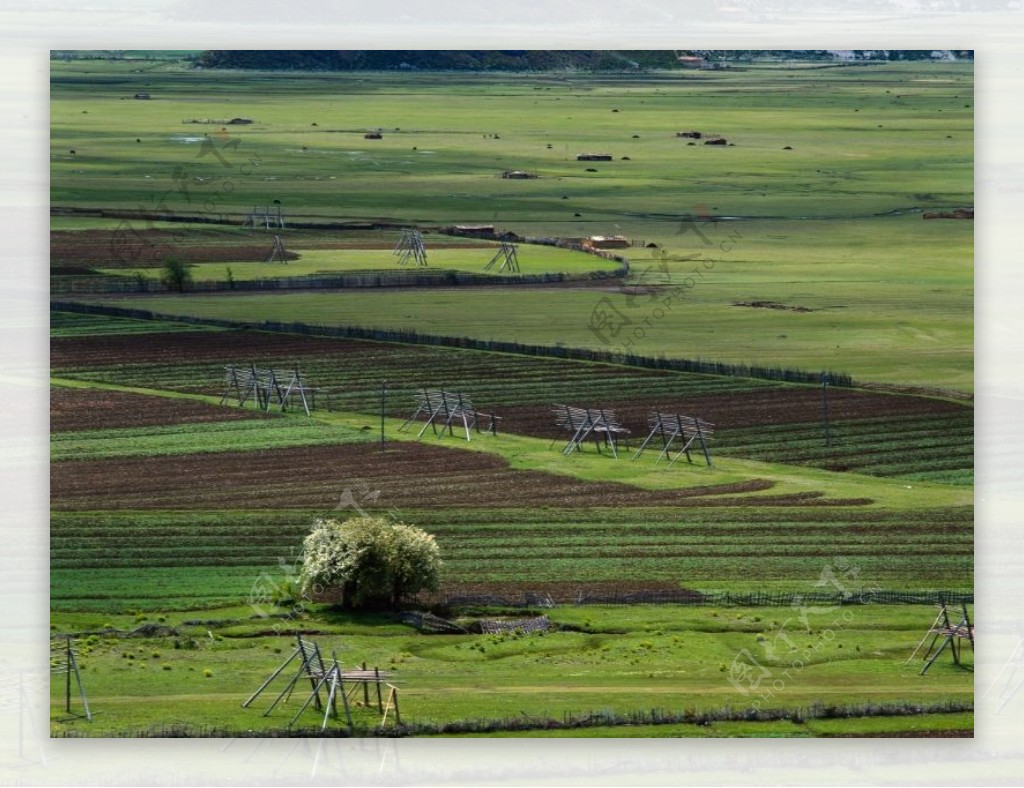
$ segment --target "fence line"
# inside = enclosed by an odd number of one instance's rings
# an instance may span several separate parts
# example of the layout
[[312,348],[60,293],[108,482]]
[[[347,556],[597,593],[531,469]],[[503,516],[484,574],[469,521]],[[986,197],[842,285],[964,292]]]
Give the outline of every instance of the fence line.
[[[667,725],[690,724],[699,726],[726,721],[768,722],[785,720],[800,723],[810,720],[897,717],[974,712],[972,701],[946,700],[928,704],[891,702],[838,705],[819,703],[794,708],[780,707],[761,708],[725,706],[700,710],[693,708],[678,710],[660,708],[622,712],[607,710],[598,711],[566,712],[559,718],[524,716],[497,718],[476,718],[439,722],[405,723],[384,729],[374,725],[355,734],[360,736],[397,738],[415,736],[464,733],[494,733],[508,731],[553,730],[645,725]],[[96,734],[103,737],[126,738],[262,738],[349,737],[353,735],[343,726],[324,730],[310,729],[234,730],[215,726],[182,724],[153,725],[139,730]],[[54,738],[88,738],[91,734],[82,730],[51,731]]]
[[[557,273],[509,275],[497,275],[449,270],[393,271],[366,271],[324,276],[298,276],[250,280],[220,281],[208,280],[191,282],[188,286],[188,292],[259,291],[273,290],[378,288],[399,287],[425,287],[522,285],[596,281],[625,276],[625,270],[621,268],[613,271],[595,271],[577,274]],[[50,281],[51,295],[94,295],[175,292],[175,288],[170,287],[160,281],[123,276],[84,275],[80,276],[53,276]]]
[[974,604],[974,593],[945,590],[934,590],[914,592],[886,590],[864,591],[846,594],[839,592],[786,593],[782,592],[714,592],[704,593],[687,589],[644,591],[610,591],[590,592],[582,588],[576,591],[555,595],[526,592],[521,595],[457,594],[439,596],[437,603],[442,607],[549,608],[555,605],[603,605],[672,604],[684,606],[787,607],[805,605],[864,605],[868,604],[891,605]]
[[[411,330],[371,328],[356,326],[334,326],[312,325],[299,322],[266,321],[253,322],[157,313],[148,310],[66,301],[51,301],[51,310],[208,326],[255,330],[315,336],[437,346],[624,365],[647,369],[760,379],[778,382],[820,384],[820,374],[787,368],[727,363],[700,359],[675,359],[615,353],[604,350],[527,344],[519,342],[423,334]],[[850,374],[831,372],[830,384],[837,387],[851,387],[855,385]]]

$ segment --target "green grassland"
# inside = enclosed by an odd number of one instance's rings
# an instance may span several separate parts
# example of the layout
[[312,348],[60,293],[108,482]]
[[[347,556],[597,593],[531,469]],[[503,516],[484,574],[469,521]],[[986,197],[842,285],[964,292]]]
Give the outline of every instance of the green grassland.
[[[752,700],[727,683],[728,667],[743,649],[759,656],[785,630],[787,649],[813,650],[814,658],[765,705],[795,710],[817,703],[890,702],[915,706],[971,696],[970,675],[942,663],[924,677],[903,663],[934,611],[918,607],[854,607],[835,637],[839,608],[811,608],[812,619],[795,629],[796,608],[560,607],[547,613],[569,629],[542,636],[422,636],[386,617],[347,618],[316,604],[296,611],[259,600],[255,607],[222,607],[243,601],[263,576],[283,581],[305,530],[319,512],[270,510],[257,512],[53,512],[51,531],[52,627],[57,631],[87,632],[157,622],[178,627],[180,635],[126,640],[104,636],[79,638],[91,706],[104,712],[91,723],[65,719],[59,688],[54,689],[52,729],[100,735],[170,725],[215,726],[225,731],[279,730],[298,709],[295,701],[268,718],[239,704],[288,653],[290,632],[313,632],[350,666],[364,661],[395,672],[400,681],[403,719],[421,724],[523,716],[558,719],[567,714],[748,707]],[[865,580],[896,588],[947,587],[949,578],[970,576],[970,492],[946,485],[922,485],[801,468],[721,459],[714,469],[677,467],[672,473],[593,454],[564,458],[538,439],[506,435],[490,440],[440,442],[501,455],[519,470],[546,470],[588,480],[613,480],[650,488],[690,486],[767,475],[785,490],[826,490],[830,495],[873,496],[868,519],[855,508],[796,512],[759,507],[706,510],[472,510],[445,508],[400,513],[439,536],[451,579],[539,583],[573,577],[616,582],[636,578],[681,580],[691,587],[812,591],[832,556],[845,556]],[[913,718],[862,718],[817,728],[795,723],[716,723],[709,726],[659,726],[656,735],[831,735],[834,731],[887,733],[915,729]],[[311,427],[324,434],[358,435],[368,419],[360,414],[326,413],[311,421],[295,414],[268,421],[274,430],[290,424],[300,440]],[[145,429],[148,453],[173,452],[194,431]],[[969,713],[923,716],[917,730],[970,730]],[[367,731],[378,722],[375,709],[356,706],[356,724]],[[648,728],[616,727],[594,734],[645,735]],[[111,437],[105,430],[81,433],[84,442]],[[900,531],[900,551],[879,533]],[[216,401],[215,397],[166,391],[174,397]],[[387,420],[388,436],[395,441],[400,420]],[[315,714],[308,711],[299,725],[316,726]],[[785,670],[787,657],[775,650],[773,659]],[[665,557],[681,548],[693,557]],[[943,555],[930,554],[938,537]]]
[[[277,197],[296,214],[436,221],[571,222],[578,211],[590,223],[685,214],[701,203],[717,214],[743,216],[866,216],[915,207],[972,202],[973,86],[971,65],[885,65],[824,71],[761,69],[694,75],[572,78],[445,75],[294,74],[180,71],[138,76],[118,64],[51,64],[53,204],[137,207],[173,185],[171,170],[184,165],[194,177],[234,176],[235,188],[221,199],[224,207],[242,210]],[[253,175],[240,174],[210,154],[197,159],[204,134],[220,127],[182,123],[191,119],[228,119],[239,115],[259,122],[229,129],[238,146],[229,151],[231,163],[259,159]],[[689,146],[674,133],[691,128],[725,135],[736,147]],[[496,177],[503,169],[535,169],[541,177],[533,181],[503,181]],[[577,152],[613,153],[614,162],[575,162]],[[139,88],[151,91],[151,102],[130,99]],[[364,140],[363,131],[383,129],[382,140]],[[185,195],[172,195],[186,210]]]
[[[818,580],[830,558],[839,554],[886,590],[928,591],[956,585],[971,588],[971,509],[936,507],[914,512],[865,512],[806,507],[797,512],[780,509],[730,506],[726,509],[639,509],[629,512],[596,508],[575,510],[573,518],[558,510],[460,509],[442,511],[402,510],[399,516],[434,533],[446,558],[445,587],[456,596],[463,585],[507,586],[514,592],[538,590],[551,583],[578,583],[581,593],[600,583],[628,590],[638,577],[666,586],[712,591],[796,593]],[[135,609],[151,611],[198,608],[245,599],[263,572],[280,573],[278,561],[293,562],[315,517],[332,512],[295,510],[276,512],[239,510],[216,512],[53,512],[51,570],[52,606],[55,611],[87,610],[114,613]],[[884,534],[899,535],[900,547],[894,550]]]
[[[178,628],[178,637],[121,639],[102,635],[81,638],[81,659],[92,708],[104,710],[91,724],[80,720],[52,722],[55,731],[82,730],[93,735],[188,723],[239,731],[281,729],[298,710],[302,693],[266,717],[262,713],[277,694],[264,695],[246,710],[240,705],[291,652],[294,631],[316,627],[316,640],[350,667],[364,662],[393,673],[399,687],[402,719],[424,724],[462,720],[516,718],[561,719],[566,714],[630,712],[635,709],[800,708],[819,703],[905,702],[922,706],[942,700],[970,700],[972,675],[941,661],[923,678],[915,665],[901,665],[920,637],[921,621],[932,618],[929,609],[917,607],[813,608],[802,622],[789,611],[758,608],[627,608],[586,606],[548,612],[559,630],[525,635],[425,635],[381,617],[347,615],[312,609],[296,618],[264,617],[250,608],[217,611],[229,623],[217,627],[175,613],[159,617],[160,623]],[[727,679],[737,653],[748,654],[772,674],[760,691],[736,689]],[[159,619],[139,614],[133,617],[77,617],[82,628],[129,627]],[[373,690],[370,706],[364,706],[361,692],[353,696],[355,721],[364,731],[380,721]],[[926,730],[971,728],[970,714],[928,720]],[[863,721],[865,729],[900,730],[910,725]],[[311,709],[298,720],[299,727],[318,725],[321,718]],[[824,725],[819,732],[858,729],[856,723]],[[54,705],[62,701],[60,685],[51,689]],[[645,735],[619,726],[618,735]],[[748,724],[747,735],[758,735],[759,726]],[[731,735],[727,724],[718,735]]]
[[[528,236],[626,235],[646,245],[629,249],[629,278],[588,284],[90,297],[170,315],[410,329],[422,333],[844,372],[861,382],[973,391],[973,221],[922,220],[921,212],[973,205],[973,73],[971,64],[876,64],[827,69],[756,66],[707,72],[591,75],[284,73],[194,70],[179,62],[72,61],[51,63],[51,203],[58,210],[52,220],[60,266],[114,276],[159,277],[159,267],[102,265],[117,220],[96,210],[177,213],[180,223],[131,219],[132,228],[212,250],[191,269],[195,280],[253,279],[394,268],[395,224],[423,228],[432,267],[480,272],[495,247],[438,235],[441,225],[485,223]],[[465,625],[482,616],[547,614],[555,626],[547,634],[426,635],[384,613],[350,613],[306,600],[279,604],[255,591],[268,578],[286,588],[304,533],[356,479],[343,475],[363,455],[381,427],[374,398],[382,377],[394,386],[383,427],[391,450],[411,450],[416,433],[400,432],[414,387],[430,377],[472,392],[479,404],[531,408],[573,397],[713,398],[776,391],[777,383],[700,375],[653,377],[632,368],[399,344],[359,347],[322,339],[323,351],[238,332],[264,363],[294,366],[331,390],[333,411],[194,423],[176,415],[219,403],[225,361],[212,352],[193,360],[173,338],[184,324],[52,313],[53,385],[191,401],[161,421],[131,427],[71,403],[63,416],[73,429],[51,435],[52,478],[126,480],[159,465],[175,469],[158,503],[114,489],[106,505],[68,506],[84,490],[55,488],[51,522],[51,631],[75,634],[94,722],[66,719],[60,682],[51,685],[52,732],[123,736],[175,724],[242,733],[282,730],[299,707],[299,695],[265,718],[272,694],[246,710],[240,704],[287,656],[302,631],[350,667],[364,662],[394,672],[404,721],[426,725],[493,719],[537,722],[533,729],[500,735],[619,736],[828,736],[970,731],[974,716],[963,707],[936,714],[935,702],[972,700],[974,675],[943,658],[925,675],[906,661],[936,614],[924,605],[713,606],[560,604],[552,609],[436,608]],[[971,407],[908,415],[891,436],[892,414],[835,425],[836,450],[822,451],[815,415],[791,428],[720,426],[713,465],[616,460],[591,450],[566,457],[535,433],[422,440],[492,470],[448,474],[441,461],[380,481],[380,506],[436,535],[447,565],[437,604],[476,585],[516,593],[558,584],[811,594],[840,563],[848,589],[967,592],[972,587]],[[544,720],[656,711],[699,713],[756,707],[788,710],[785,720],[619,725],[544,732]],[[332,225],[283,233],[297,260],[282,264],[235,261],[222,247],[270,246],[270,236],[240,230],[245,212],[280,199],[288,220]],[[523,273],[610,271],[614,263],[561,249],[519,244]],[[550,482],[636,496],[637,505],[546,505],[539,496]],[[866,703],[893,703],[917,715],[803,720],[803,708]],[[329,451],[336,460],[306,477],[285,462],[267,490],[256,490],[247,468]],[[473,478],[532,483],[537,496],[470,503]],[[223,508],[206,506],[191,464],[226,466]],[[747,654],[769,672],[758,695],[730,685],[731,665]],[[722,134],[731,146],[687,145],[682,129]],[[380,717],[355,694],[357,731],[368,734]],[[76,357],[70,344],[92,336],[132,354],[130,362],[96,342]],[[229,331],[211,331],[200,338],[237,356]],[[171,626],[169,635],[120,636],[143,623]],[[596,324],[595,314],[612,309],[624,323],[617,332]],[[754,482],[761,488],[709,493],[698,488]],[[582,152],[611,153],[612,162],[575,161]],[[502,180],[508,169],[528,169],[537,179]],[[77,231],[94,254],[74,260]],[[245,126],[188,122],[254,118]],[[311,730],[321,719],[309,710],[297,724]]]
[[[75,62],[53,64],[51,164],[54,206],[162,209],[188,215],[236,215],[280,198],[289,216],[443,224],[485,222],[528,235],[625,234],[660,246],[659,251],[633,250],[632,284],[681,286],[686,292],[662,317],[652,318],[658,296],[608,292],[609,303],[634,322],[623,334],[602,340],[589,329],[599,297],[594,292],[458,291],[425,297],[415,292],[232,296],[231,300],[154,301],[170,310],[256,319],[308,314],[310,322],[397,326],[432,333],[618,349],[625,339],[636,352],[840,370],[866,381],[973,389],[973,222],[922,221],[919,211],[973,204],[973,77],[970,64],[887,64],[823,70],[768,67],[695,74],[587,77],[452,75],[307,74],[165,71],[140,77],[119,63]],[[322,250],[273,274],[347,267],[340,257]],[[674,132],[693,129],[725,135],[735,146],[690,146]],[[182,120],[250,116],[256,124],[221,128]],[[733,306],[750,300],[800,307],[810,312]],[[536,180],[502,180],[500,171],[521,168],[538,173]],[[612,162],[576,162],[577,152],[611,152]],[[225,265],[199,268],[199,277],[225,278]],[[550,265],[523,247],[524,268]],[[744,221],[694,224],[693,217],[707,215]],[[249,278],[259,267],[237,265],[232,275]],[[363,140],[364,130],[383,128],[382,140]],[[129,96],[145,87],[152,101],[134,101]]]
[[[234,281],[324,275],[359,271],[416,270],[415,261],[399,265],[399,258],[390,250],[361,250],[357,249],[327,250],[288,249],[299,255],[299,259],[286,262],[236,262],[198,263],[190,266],[191,277],[197,281],[227,281],[230,266],[230,276]],[[578,274],[594,271],[613,271],[617,266],[616,262],[560,248],[533,245],[520,247],[517,257],[521,274],[561,273]],[[471,248],[428,250],[428,266],[434,268],[497,275],[509,275],[499,269],[501,259],[488,271],[483,270],[499,250],[498,245],[479,245]],[[149,268],[128,269],[122,268],[108,269],[98,268],[98,273],[159,279],[162,273],[159,269]]]
[[[722,261],[687,290],[680,280],[681,297],[655,292],[639,295],[610,287],[607,291],[503,288],[484,291],[451,289],[425,294],[417,291],[321,292],[231,295],[153,296],[138,305],[161,314],[179,314],[253,322],[301,320],[312,325],[359,325],[410,330],[444,336],[468,336],[533,344],[574,346],[673,358],[697,358],[738,363],[780,364],[810,371],[831,370],[849,373],[858,381],[973,390],[973,326],[971,312],[973,292],[968,282],[958,286],[922,278],[938,292],[922,292],[921,283],[862,279],[860,273],[823,275],[822,268],[800,270],[796,265],[774,264],[759,277],[732,278],[730,264]],[[630,322],[614,337],[607,331],[595,331],[595,312],[603,309],[602,298]],[[809,312],[735,306],[739,301],[772,301],[813,310]],[[99,299],[124,306],[123,298]],[[774,284],[762,281],[771,275],[779,278]]]

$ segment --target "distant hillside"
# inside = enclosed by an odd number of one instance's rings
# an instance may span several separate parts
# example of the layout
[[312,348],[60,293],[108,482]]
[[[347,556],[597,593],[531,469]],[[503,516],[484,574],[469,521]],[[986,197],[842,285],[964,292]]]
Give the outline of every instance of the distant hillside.
[[208,50],[196,57],[197,65],[210,68],[276,70],[356,71],[414,70],[435,71],[624,71],[683,68],[677,56],[688,55],[704,58],[709,64],[770,59],[787,59],[820,61],[883,60],[938,60],[973,59],[973,51],[934,50],[716,50],[680,51],[633,50],[617,51],[594,50]]

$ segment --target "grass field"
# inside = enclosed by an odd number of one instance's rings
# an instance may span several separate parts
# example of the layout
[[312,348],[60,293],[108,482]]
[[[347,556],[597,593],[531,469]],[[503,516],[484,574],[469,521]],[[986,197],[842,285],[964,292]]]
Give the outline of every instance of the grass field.
[[[930,616],[927,607],[812,609],[806,625],[768,608],[649,609],[587,606],[548,614],[562,630],[531,634],[430,636],[383,618],[336,615],[319,619],[317,639],[349,665],[367,664],[391,671],[399,682],[402,716],[423,725],[453,720],[562,719],[567,715],[628,713],[635,709],[742,709],[763,693],[741,694],[725,680],[738,650],[747,649],[771,674],[768,684],[802,654],[802,665],[759,707],[800,709],[816,703],[891,703],[923,706],[943,700],[970,700],[971,675],[941,664],[921,678],[917,668],[897,666],[919,637],[919,620]],[[124,639],[98,635],[83,638],[82,656],[92,707],[105,710],[88,728],[92,735],[158,726],[201,723],[235,731],[281,729],[299,709],[296,698],[264,717],[276,690],[244,710],[240,705],[288,655],[295,642],[290,634],[304,622],[258,618],[248,608],[216,610],[226,623],[212,627],[182,615],[161,616],[159,623],[179,630],[178,638]],[[671,735],[772,735],[774,727],[751,724],[671,731]],[[890,731],[908,729],[907,720],[824,726],[820,731]],[[917,727],[933,731],[970,725],[969,715],[935,715]],[[375,696],[367,707],[357,694],[353,717],[362,728],[379,722]],[[159,619],[139,614],[133,617],[111,616],[102,624],[129,628]],[[313,728],[321,718],[310,708],[297,724]],[[618,735],[648,735],[646,731],[619,726]],[[55,723],[56,732],[82,723]]]
[[[354,271],[415,270],[415,263],[399,264],[399,258],[389,249],[308,250],[292,249],[299,256],[299,260],[283,262],[194,263],[189,270],[196,281],[226,281],[229,264],[232,278],[236,281],[271,278],[322,275]],[[614,262],[568,250],[541,246],[522,247],[517,256],[521,274],[563,273],[581,273],[615,270]],[[444,249],[427,252],[429,267],[497,275],[501,259],[488,271],[483,270],[499,249],[496,244],[468,249]],[[101,269],[97,272],[127,276],[140,275],[156,280],[162,272],[151,268],[129,269]]]
[[[607,291],[550,289],[544,290],[493,289],[484,292],[452,289],[426,294],[414,291],[331,292],[222,295],[153,296],[140,305],[155,312],[248,321],[301,319],[310,324],[355,325],[412,330],[444,336],[466,336],[547,345],[557,344],[679,358],[698,358],[736,363],[786,364],[808,371],[830,370],[850,373],[858,381],[973,390],[973,330],[969,311],[973,292],[953,288],[942,303],[929,304],[915,285],[886,285],[874,294],[860,282],[832,284],[832,297],[782,286],[739,285],[727,280],[720,285],[699,283],[680,297],[653,292],[637,295],[609,287]],[[609,331],[594,331],[595,315],[608,302],[628,323],[615,338]],[[735,306],[740,301],[776,301],[813,310],[800,313],[787,310]],[[856,308],[858,293],[871,307]],[[124,306],[123,299],[109,298],[106,302]]]
[[[522,234],[578,236],[619,233],[660,245],[657,258],[633,254],[633,284],[675,283],[686,292],[662,317],[652,318],[655,300],[612,291],[609,303],[634,323],[614,337],[598,337],[589,328],[600,297],[592,292],[453,292],[430,298],[407,292],[265,297],[166,305],[173,309],[258,317],[309,312],[311,320],[410,327],[444,335],[474,335],[597,347],[628,345],[641,353],[692,356],[846,371],[864,380],[972,390],[973,223],[922,220],[919,211],[972,204],[973,84],[970,64],[880,65],[828,70],[763,68],[685,76],[508,79],[466,74],[439,82],[428,76],[161,72],[144,77],[154,100],[132,101],[139,78],[117,63],[74,62],[53,64],[52,202],[63,207],[157,208],[187,215],[237,215],[278,198],[293,216],[436,223],[493,223]],[[735,147],[689,146],[674,133],[691,127],[726,135]],[[231,117],[241,114],[259,121],[217,137],[219,126],[182,124],[182,120]],[[329,270],[342,262],[321,250],[288,270]],[[528,181],[501,180],[502,169],[531,169],[542,176]],[[576,152],[613,152],[613,162],[575,162]],[[766,302],[813,311],[736,307],[744,302]],[[705,216],[757,219],[724,225],[693,220]],[[196,271],[202,277],[224,278],[220,262]],[[365,129],[385,129],[382,140],[364,140]],[[254,277],[252,267],[238,265],[232,276]]]
[[[766,68],[688,76],[536,78],[475,75],[361,75],[166,71],[138,76],[126,64],[52,63],[53,204],[137,207],[178,184],[170,177],[175,166],[186,167],[188,177],[209,179],[191,188],[195,207],[215,188],[214,178],[231,175],[236,187],[218,200],[218,209],[243,211],[277,197],[296,215],[389,218],[438,222],[569,223],[579,217],[591,224],[678,217],[700,203],[725,216],[852,217],[972,202],[973,80],[971,64],[878,65],[825,71]],[[228,167],[210,153],[200,157],[204,135],[221,127],[183,122],[237,116],[253,118],[255,125],[229,129],[239,144],[222,154]],[[694,128],[725,135],[736,147],[688,146],[674,132]],[[505,169],[533,169],[542,177],[531,181],[503,181],[496,176]],[[575,162],[577,152],[611,152],[614,162]],[[190,205],[184,193],[168,195],[182,212]],[[138,89],[149,89],[152,101],[131,100]],[[381,128],[382,140],[364,140],[363,132]],[[260,166],[235,171],[254,158]]]
[[[50,690],[54,735],[271,734],[286,729],[300,695],[265,717],[272,694],[246,710],[240,704],[288,655],[300,631],[351,667],[364,663],[392,673],[408,735],[706,736],[971,735],[973,651],[961,670],[944,655],[925,676],[907,658],[936,615],[924,594],[970,595],[973,581],[973,221],[922,218],[922,213],[973,206],[973,72],[970,63],[871,64],[839,68],[746,67],[719,71],[617,75],[353,74],[195,71],[170,58],[151,63],[81,60],[51,63],[51,268],[53,297],[139,307],[162,315],[411,330],[424,334],[848,373],[860,387],[830,386],[828,446],[823,436],[821,387],[440,346],[362,341],[51,311],[51,633],[75,635],[94,721],[66,718],[59,681]],[[384,612],[348,613],[293,590],[299,548],[314,519],[365,510],[398,518],[434,533],[446,562],[441,588],[416,600],[468,631],[428,635]],[[166,257],[181,258],[199,283],[398,270],[392,250],[403,226],[424,230],[431,269],[481,273],[496,244],[438,233],[456,224],[486,224],[528,237],[630,236],[628,276],[614,277],[615,262],[558,247],[518,244],[523,274],[574,274],[579,281],[533,284],[103,295],[105,283],[156,280]],[[313,416],[223,405],[226,364],[301,371],[319,390]],[[652,409],[696,415],[715,424],[714,464],[631,459]],[[422,385],[462,391],[502,419],[498,435],[401,432]],[[618,461],[592,447],[566,457],[550,409],[555,402],[614,408],[631,435]],[[240,228],[246,212],[277,200],[284,206],[289,262],[266,264],[274,233]],[[529,619],[545,614],[547,631],[478,634],[481,619]],[[380,720],[375,698],[353,694],[356,733],[369,736]],[[711,147],[675,136],[684,129],[724,135],[731,144]],[[309,709],[295,725],[311,734],[321,718]],[[576,161],[583,152],[610,153],[612,161]],[[501,179],[511,168],[531,171],[537,179]],[[723,594],[755,594],[739,607]]]

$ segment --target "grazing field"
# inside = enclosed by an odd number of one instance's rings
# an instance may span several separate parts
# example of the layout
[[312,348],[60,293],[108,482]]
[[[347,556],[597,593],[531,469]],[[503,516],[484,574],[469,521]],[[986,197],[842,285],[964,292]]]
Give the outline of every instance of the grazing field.
[[[973,75],[971,63],[897,63],[815,68],[758,65],[677,73],[571,74],[280,73],[198,70],[171,59],[142,74],[112,60],[53,62],[51,74],[51,291],[55,299],[141,308],[158,320],[51,311],[50,631],[75,637],[94,721],[67,718],[60,683],[50,689],[54,735],[275,735],[287,730],[304,692],[264,717],[272,695],[246,710],[240,705],[290,654],[300,632],[346,666],[380,667],[400,689],[402,724],[387,735],[760,736],[970,736],[973,724],[973,649],[957,667],[946,654],[925,674],[908,658],[935,618],[934,600],[973,603],[973,221],[923,218],[923,213],[973,207]],[[445,562],[440,587],[412,600],[412,615],[340,609],[332,592],[303,594],[297,583],[302,542],[316,519],[378,513],[421,527],[435,537]],[[226,365],[300,371],[317,393],[314,411],[239,408],[225,384]],[[653,411],[693,415],[715,425],[712,460],[657,461],[658,450],[633,458]],[[462,338],[737,364],[728,376],[450,346]],[[496,434],[403,429],[423,388],[465,392],[481,411],[502,417]],[[625,429],[618,459],[590,444],[566,456],[554,404],[613,408]],[[574,245],[589,236],[626,236],[628,265],[568,248],[517,242],[523,281],[477,279],[505,233]],[[433,279],[357,277],[358,272],[403,272],[392,252],[405,227],[423,231]],[[421,344],[304,335],[330,326],[417,331]],[[830,387],[737,376],[739,365],[836,374]],[[356,735],[382,734],[374,689],[350,695]],[[198,292],[155,292],[170,257],[186,263]],[[241,226],[249,211],[281,205],[286,227],[258,230]],[[323,714],[308,708],[293,727],[315,736]],[[489,240],[446,234],[452,225],[485,225]],[[686,129],[728,138],[721,146],[676,136]],[[289,259],[267,263],[276,234]],[[577,154],[602,152],[611,161],[577,161]]]
[[[241,213],[279,198],[291,216],[455,222],[498,222],[547,226],[579,220],[597,227],[615,221],[676,220],[699,203],[724,216],[861,217],[915,208],[948,207],[972,202],[973,130],[973,64],[889,64],[827,69],[754,68],[701,74],[509,77],[505,75],[325,74],[180,70],[134,75],[130,63],[52,63],[51,130],[54,206],[117,207],[165,204],[178,212],[198,211],[212,197],[216,211]],[[724,135],[735,146],[688,145],[674,133],[691,128]],[[240,116],[256,120],[251,126],[230,126],[231,140],[213,136],[222,126],[186,122]],[[502,180],[498,174],[511,168],[537,171],[536,180]],[[577,153],[611,152],[612,162],[577,162]],[[142,80],[153,100],[130,100]],[[207,134],[216,144],[220,159],[203,147]],[[365,140],[364,132],[381,128],[383,140]],[[235,183],[230,192],[219,188],[228,174]]]
[[[860,283],[833,282],[824,290],[791,282],[788,288],[741,283],[725,276],[725,265],[718,266],[723,275],[715,282],[698,282],[690,289],[646,290],[620,285],[578,288],[451,288],[422,292],[405,288],[394,290],[172,295],[148,296],[136,305],[158,313],[253,322],[269,320],[406,330],[436,335],[512,341],[549,346],[562,345],[625,353],[740,363],[778,364],[812,372],[831,371],[850,373],[857,381],[954,389],[969,392],[973,390],[972,330],[970,312],[973,296],[970,286],[952,288],[932,301],[916,284],[893,285],[869,294]],[[622,325],[616,338],[610,331],[595,331],[595,311],[617,314]],[[751,300],[796,306],[812,311],[736,306]],[[132,307],[133,299],[111,296],[95,298],[104,303]]]
[[[262,260],[231,265],[231,277],[235,282],[286,277],[312,276],[361,271],[416,271],[415,263],[400,264],[391,249],[349,249],[321,250],[290,249],[299,258],[293,261],[269,263]],[[607,260],[560,248],[520,245],[517,257],[521,274],[567,273],[572,274],[614,270],[616,264]],[[483,270],[500,248],[496,244],[467,249],[427,249],[429,267],[444,269],[498,275],[501,261],[488,271]],[[190,268],[194,281],[226,281],[228,275],[225,263],[200,262]],[[160,272],[150,269],[101,269],[97,272],[158,278]]]
[[[973,390],[973,221],[923,220],[921,213],[973,205],[973,76],[971,64],[880,64],[824,69],[756,67],[707,73],[509,78],[497,75],[374,75],[163,71],[145,76],[152,101],[131,101],[139,78],[117,63],[55,63],[52,78],[52,204],[65,209],[116,209],[189,218],[159,240],[146,237],[153,217],[128,220],[130,243],[112,252],[93,218],[59,217],[56,261],[69,271],[151,266],[171,254],[199,264],[200,278],[226,279],[226,260],[238,259],[231,276],[249,278],[271,247],[270,233],[240,239],[239,226],[248,210],[280,199],[289,218],[308,223],[400,223],[432,227],[485,222],[522,235],[575,237],[619,233],[658,247],[632,250],[631,287],[686,290],[661,317],[654,315],[664,292],[478,291],[257,295],[155,302],[171,311],[253,319],[306,315],[310,322],[414,328],[422,332],[617,349],[625,343],[640,353],[838,370],[864,381]],[[327,246],[346,243],[349,233],[288,230],[288,249],[310,250],[290,271],[379,263],[341,260]],[[601,338],[590,327],[603,297],[630,322],[623,332]],[[725,136],[731,146],[690,145],[675,132],[692,128]],[[189,122],[242,114],[257,121],[247,127]],[[610,151],[612,162],[576,162],[578,152]],[[499,173],[518,168],[537,173],[536,180],[505,180]],[[78,259],[75,227],[89,237]],[[384,139],[367,141],[362,134],[379,128]],[[783,308],[749,308],[764,302]]]
[[[971,675],[940,662],[924,677],[916,677],[917,668],[893,669],[920,637],[921,621],[932,617],[930,608],[873,606],[811,611],[808,626],[785,630],[783,611],[761,608],[633,608],[589,606],[549,611],[554,630],[531,634],[426,636],[384,617],[335,614],[321,620],[315,640],[353,666],[363,663],[393,672],[400,688],[402,718],[426,729],[461,719],[469,732],[490,722],[542,731],[551,724],[592,717],[600,724],[632,713],[689,715],[689,725],[657,726],[653,735],[815,735],[820,731],[970,730]],[[252,618],[249,607],[216,610],[223,621],[215,625],[189,614],[109,616],[106,625],[124,631],[145,622],[173,627],[177,635],[161,638],[90,635],[81,640],[91,707],[104,710],[89,726],[76,721],[52,723],[57,734],[68,729],[99,735],[195,722],[227,733],[268,732],[284,728],[298,710],[301,693],[268,716],[262,715],[277,693],[262,696],[247,710],[240,705],[290,654],[297,622]],[[752,696],[740,696],[725,678],[738,648],[762,654],[762,642],[775,642],[775,657],[764,662],[779,674],[796,653],[810,652],[806,665],[762,706],[791,720],[780,729],[744,711]],[[813,724],[815,703],[818,716],[833,716],[820,707],[874,704],[875,711],[841,726],[803,727],[802,718]],[[358,690],[352,701],[353,718],[361,731],[371,730],[380,720],[373,689],[367,706]],[[323,718],[310,708],[296,726],[314,732]],[[842,633],[826,641],[820,633],[836,617],[843,621]],[[652,735],[649,729],[618,725],[617,736]],[[938,711],[948,702],[948,713],[901,719],[891,715]],[[886,705],[892,710],[884,717],[877,716]],[[60,703],[59,687],[54,689],[54,703]]]

